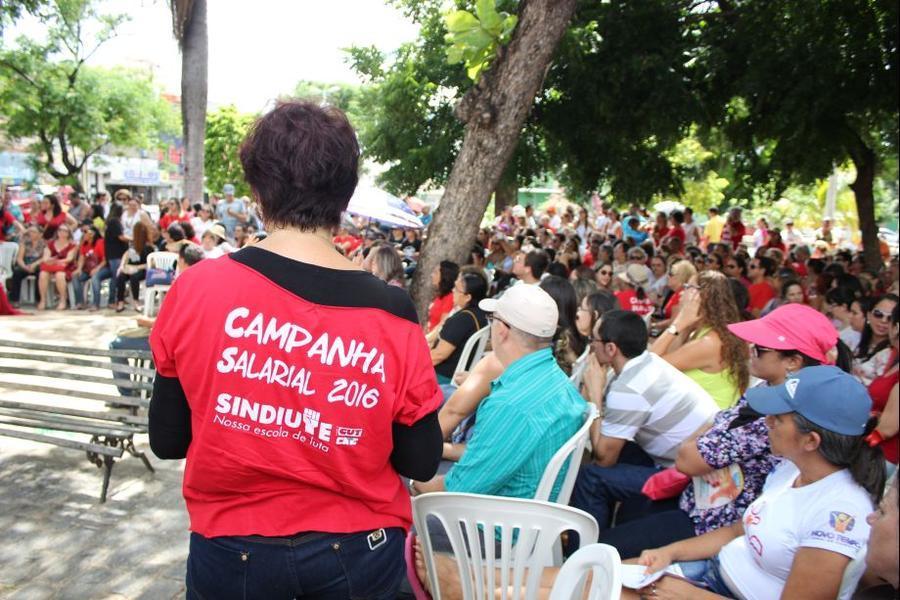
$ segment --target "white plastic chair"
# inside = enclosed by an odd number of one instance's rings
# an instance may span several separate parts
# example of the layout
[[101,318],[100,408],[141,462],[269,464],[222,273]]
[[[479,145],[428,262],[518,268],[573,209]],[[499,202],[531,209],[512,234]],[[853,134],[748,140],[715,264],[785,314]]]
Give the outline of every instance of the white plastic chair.
[[[153,317],[156,311],[157,301],[161,304],[163,296],[167,293],[171,286],[169,285],[156,285],[144,288],[144,308],[143,313],[145,317]],[[147,269],[154,268],[175,272],[176,264],[178,254],[173,252],[153,252],[148,255],[147,262]]]
[[13,271],[13,266],[15,262],[19,246],[16,242],[0,242],[0,287],[5,288],[5,283],[8,278],[12,277]]
[[[597,540],[599,529],[594,518],[581,510],[557,504],[530,500],[457,493],[432,493],[413,498],[413,515],[417,533],[422,542],[428,575],[434,600],[441,598],[430,535],[427,526],[427,518],[432,515],[441,522],[450,540],[457,566],[464,600],[494,600],[499,589],[501,599],[533,600],[537,598],[543,569],[551,565],[552,547],[564,531],[575,531],[581,540]],[[500,557],[495,556],[495,534],[500,531]],[[482,557],[481,547],[487,550]]]
[[556,578],[548,600],[581,600],[584,596],[585,585],[587,581],[587,574],[591,573],[591,581],[588,591],[588,600],[618,600],[621,596],[621,561],[617,550],[610,545],[595,543],[581,548],[566,560]]
[[473,366],[483,357],[487,342],[490,337],[490,324],[480,329],[471,335],[464,345],[458,362],[451,378],[454,386],[456,386],[455,380],[458,373],[465,371],[470,367]]
[[[564,467],[567,469],[557,496],[553,501],[560,504],[568,505],[575,483],[585,448],[590,436],[590,427],[599,416],[597,407],[592,403],[587,403],[584,423],[575,434],[560,447],[547,464],[534,496],[535,500],[550,502],[552,491]],[[563,560],[561,543],[557,542],[553,549],[553,563],[557,566],[561,565]],[[598,538],[592,538],[591,543]]]
[[589,344],[584,351],[575,362],[572,367],[572,371],[569,380],[579,392],[583,378],[587,366],[591,348]]

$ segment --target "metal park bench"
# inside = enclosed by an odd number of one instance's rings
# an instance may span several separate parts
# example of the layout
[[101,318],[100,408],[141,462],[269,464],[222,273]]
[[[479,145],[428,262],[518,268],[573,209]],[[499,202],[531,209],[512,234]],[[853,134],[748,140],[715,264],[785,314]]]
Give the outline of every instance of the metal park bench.
[[154,375],[150,352],[138,350],[105,350],[6,340],[0,340],[0,436],[29,440],[85,452],[88,460],[104,470],[100,501],[105,503],[114,460],[126,453],[139,458],[150,472],[154,471],[146,455],[134,448],[134,434],[148,433],[147,409]]

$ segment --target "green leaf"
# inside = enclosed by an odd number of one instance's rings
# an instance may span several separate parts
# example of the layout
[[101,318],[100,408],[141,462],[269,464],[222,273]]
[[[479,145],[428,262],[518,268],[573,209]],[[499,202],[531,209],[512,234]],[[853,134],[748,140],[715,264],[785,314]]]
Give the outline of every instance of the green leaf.
[[462,32],[482,27],[477,18],[468,11],[460,10],[447,13],[444,18],[446,28],[452,33]]

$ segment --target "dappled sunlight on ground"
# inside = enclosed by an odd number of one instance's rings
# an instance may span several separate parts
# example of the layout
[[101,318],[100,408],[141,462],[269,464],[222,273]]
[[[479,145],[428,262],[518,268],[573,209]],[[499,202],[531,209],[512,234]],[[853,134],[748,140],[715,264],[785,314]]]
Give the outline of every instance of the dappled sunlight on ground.
[[[157,473],[147,472],[140,460],[127,454],[114,465],[107,503],[98,504],[103,472],[87,460],[82,452],[0,436],[0,598],[165,599],[184,597],[184,568],[188,545],[188,521],[181,495],[182,461],[160,461],[150,454],[145,435],[135,437],[137,448],[147,453]],[[127,314],[46,311],[34,316],[0,317],[0,338],[54,344],[104,348],[120,329],[134,326],[134,313]],[[13,395],[0,383],[0,398],[20,398],[22,391]]]

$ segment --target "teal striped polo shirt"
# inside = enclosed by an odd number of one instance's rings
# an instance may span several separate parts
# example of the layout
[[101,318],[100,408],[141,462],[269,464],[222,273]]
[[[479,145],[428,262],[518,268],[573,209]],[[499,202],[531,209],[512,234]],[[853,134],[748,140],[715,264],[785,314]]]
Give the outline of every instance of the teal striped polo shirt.
[[[524,356],[508,366],[500,377],[492,383],[490,395],[481,402],[477,410],[474,433],[460,461],[448,471],[445,481],[446,491],[472,493],[519,498],[532,498],[548,463],[553,455],[583,425],[586,403],[557,364],[549,347]],[[551,497],[555,497],[561,482],[560,477]]]

